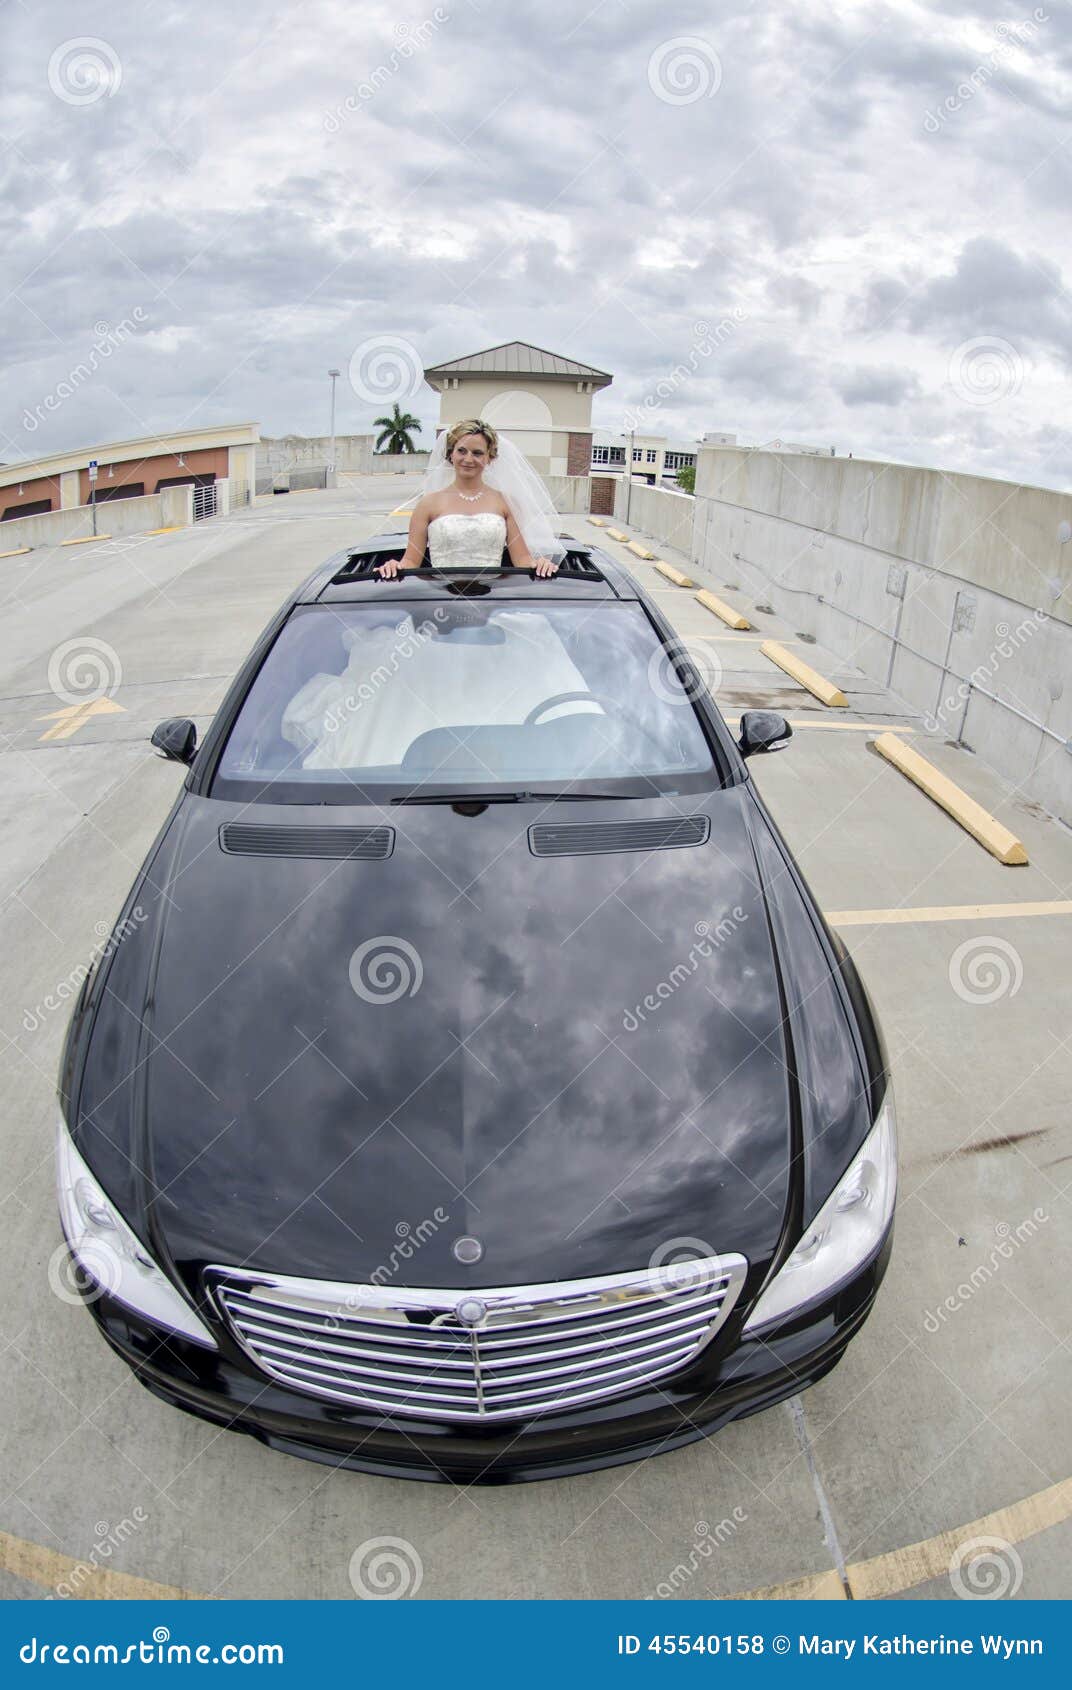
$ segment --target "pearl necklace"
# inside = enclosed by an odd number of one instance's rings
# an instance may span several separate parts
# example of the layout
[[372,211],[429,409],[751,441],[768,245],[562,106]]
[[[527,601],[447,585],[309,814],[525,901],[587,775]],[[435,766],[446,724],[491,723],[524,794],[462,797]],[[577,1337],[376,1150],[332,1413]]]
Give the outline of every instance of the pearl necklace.
[[458,490],[458,497],[466,502],[476,502],[484,496],[485,488],[475,495],[467,495]]

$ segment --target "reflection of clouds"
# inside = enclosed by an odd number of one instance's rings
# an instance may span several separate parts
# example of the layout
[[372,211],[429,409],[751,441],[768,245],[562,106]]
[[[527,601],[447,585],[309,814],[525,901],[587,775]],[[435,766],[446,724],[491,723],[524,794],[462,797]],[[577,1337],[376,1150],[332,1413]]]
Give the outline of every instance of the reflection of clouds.
[[[205,1258],[358,1281],[381,1263],[395,1217],[446,1208],[458,1224],[429,1239],[412,1274],[427,1284],[517,1282],[635,1268],[673,1232],[762,1258],[779,1233],[785,1197],[787,1088],[767,921],[754,887],[755,863],[740,795],[727,791],[688,803],[714,816],[712,846],[658,853],[630,875],[627,897],[636,919],[609,893],[633,859],[594,856],[535,861],[526,842],[533,806],[494,806],[472,819],[438,807],[407,811],[407,831],[386,863],[224,859],[213,842],[222,807],[193,801],[183,840],[182,915],[173,912],[156,994],[155,1032],[172,1044],[151,1059],[148,1092],[161,1216],[178,1260]],[[371,1010],[353,996],[346,969],[355,944],[370,931],[391,931],[418,947],[425,966],[421,993]],[[622,1008],[642,999],[694,942],[697,922],[715,923],[738,904],[749,918],[619,1047]],[[450,910],[429,856],[445,863],[455,881],[479,883],[480,913],[461,901]],[[838,1070],[840,1044],[822,1014],[805,1062]],[[468,1230],[486,1249],[478,1268],[462,1269],[450,1254],[450,1238]]]

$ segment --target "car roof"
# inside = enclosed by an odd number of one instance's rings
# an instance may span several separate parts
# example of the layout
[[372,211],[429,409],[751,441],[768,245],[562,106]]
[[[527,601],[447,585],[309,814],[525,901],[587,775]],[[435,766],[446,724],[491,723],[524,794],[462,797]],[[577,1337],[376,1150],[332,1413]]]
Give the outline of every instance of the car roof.
[[536,598],[567,602],[578,599],[637,600],[643,596],[632,575],[603,551],[567,534],[560,535],[566,554],[559,571],[553,578],[537,579],[531,571],[514,569],[434,570],[426,566],[389,580],[374,573],[382,562],[403,557],[408,534],[402,529],[371,536],[341,550],[314,571],[293,595],[296,604],[437,599],[446,596],[484,596],[488,594],[501,599]]

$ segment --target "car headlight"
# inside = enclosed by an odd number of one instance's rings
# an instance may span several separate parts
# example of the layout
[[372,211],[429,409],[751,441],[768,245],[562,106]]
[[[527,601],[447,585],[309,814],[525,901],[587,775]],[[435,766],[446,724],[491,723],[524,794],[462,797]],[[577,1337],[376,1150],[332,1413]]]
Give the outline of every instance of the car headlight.
[[849,1278],[879,1248],[893,1215],[897,1182],[896,1126],[892,1092],[889,1086],[876,1121],[845,1175],[807,1228],[795,1249],[763,1290],[743,1329],[746,1337],[827,1294]]
[[60,1215],[68,1246],[79,1268],[101,1290],[149,1321],[203,1345],[217,1348],[215,1340],[186,1300],[160,1270],[142,1244],[107,1197],[75,1147],[63,1116],[59,1120],[57,1144],[57,1180]]

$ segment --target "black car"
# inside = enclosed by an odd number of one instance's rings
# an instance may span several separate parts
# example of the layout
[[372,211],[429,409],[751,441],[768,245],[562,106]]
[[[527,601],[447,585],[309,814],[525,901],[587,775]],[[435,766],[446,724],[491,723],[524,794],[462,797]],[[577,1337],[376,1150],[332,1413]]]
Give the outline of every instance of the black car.
[[149,1389],[172,1404],[291,1453],[389,1475],[493,1483],[570,1473],[670,1449],[798,1392],[830,1371],[869,1312],[889,1256],[896,1181],[894,1112],[880,1036],[852,963],[823,920],[750,778],[746,758],[784,745],[791,730],[773,711],[747,712],[735,742],[704,684],[703,670],[626,570],[577,541],[553,580],[518,570],[418,571],[387,582],[374,571],[406,543],[390,533],[331,558],[280,609],[237,677],[199,749],[191,721],[161,723],[152,742],[190,771],[74,1011],[62,1061],[59,1184],[62,1221],[86,1300],[105,1338]]

